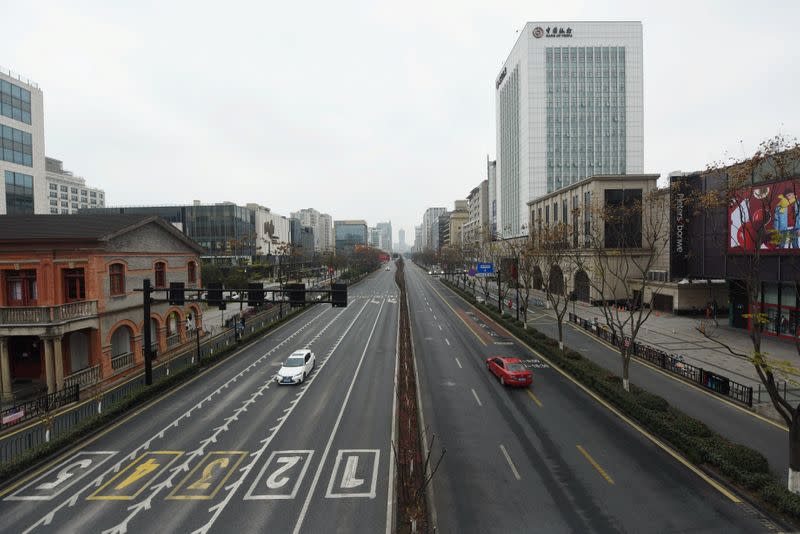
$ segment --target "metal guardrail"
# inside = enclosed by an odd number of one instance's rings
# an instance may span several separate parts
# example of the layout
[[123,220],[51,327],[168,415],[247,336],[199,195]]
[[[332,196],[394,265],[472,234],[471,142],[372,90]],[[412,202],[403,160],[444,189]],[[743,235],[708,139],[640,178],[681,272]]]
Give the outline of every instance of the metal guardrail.
[[[100,413],[117,402],[145,388],[144,374],[141,373],[122,383],[107,390],[98,393],[93,397],[48,418],[41,417],[41,421],[26,428],[0,437],[0,463],[10,461],[32,449],[71,431],[74,427],[83,421]],[[197,357],[206,358],[237,344],[235,328],[230,328],[212,337],[207,336],[201,340],[199,355],[194,336],[189,337],[186,343],[171,353],[164,354],[159,364],[153,367],[153,380],[157,381],[196,363]],[[243,335],[247,336],[262,330],[282,317],[279,306],[274,306],[262,312],[247,318]],[[51,410],[79,400],[79,385],[70,386],[75,395],[56,398],[48,395],[48,400],[42,403]],[[27,413],[25,418],[14,422],[14,424],[47,414],[36,404],[38,411]],[[14,411],[16,406],[2,412],[3,416]],[[29,403],[39,403],[42,399],[38,399]],[[58,397],[62,392],[57,392],[54,396]],[[0,428],[6,428],[11,425],[4,425]]]
[[0,412],[0,428],[5,428],[31,419],[56,409],[60,407],[77,401],[79,397],[80,388],[78,384],[74,384],[56,392],[44,395],[38,398],[16,404],[9,408]]
[[616,334],[574,314],[569,312],[569,321],[580,326],[585,330],[617,347],[627,342],[630,346],[632,355],[655,365],[666,371],[676,375],[731,399],[751,407],[753,406],[753,388],[736,382],[726,377],[685,362],[683,356],[674,355],[657,348],[637,342],[630,343],[630,340],[627,336],[621,339]]

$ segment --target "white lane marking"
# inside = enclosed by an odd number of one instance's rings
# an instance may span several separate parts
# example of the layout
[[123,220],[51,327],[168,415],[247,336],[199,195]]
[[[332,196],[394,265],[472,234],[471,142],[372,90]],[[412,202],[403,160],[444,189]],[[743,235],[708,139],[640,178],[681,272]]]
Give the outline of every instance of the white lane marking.
[[522,479],[512,460],[505,447],[501,443],[499,446],[515,477],[518,481]]
[[432,311],[432,308],[430,307],[429,306],[429,311],[433,312]]
[[393,383],[393,397],[392,412],[391,435],[389,446],[389,469],[387,499],[386,534],[392,534],[395,519],[393,516],[393,506],[395,494],[394,469],[395,468],[394,445],[396,437],[396,429],[397,423],[396,419],[397,411],[397,391],[399,367],[400,331],[400,314],[398,313],[396,336],[396,344],[395,369]]
[[442,327],[439,323],[439,325],[437,325],[440,331],[442,331]]
[[[213,514],[210,519],[202,526],[194,531],[195,534],[206,534],[224,510],[234,495],[271,443],[298,404],[296,401],[285,415],[281,416],[277,425],[269,429],[269,436],[261,440],[262,446],[250,454],[252,461],[240,469],[241,476],[234,482],[224,487],[224,490],[228,492],[221,502],[212,506],[207,510]],[[363,306],[352,320],[342,335],[335,343],[319,366],[319,370],[303,383],[301,393],[296,400],[300,400],[308,390],[310,386],[320,374],[330,357],[334,353],[367,306],[370,301],[365,301]]]
[[462,365],[457,357],[456,356],[455,360],[457,364],[460,367],[458,368],[463,368]]
[[448,346],[450,345],[450,343],[448,339],[446,338],[445,337],[445,341]]
[[476,401],[479,406],[482,406],[482,404],[475,390],[473,389],[471,389],[473,395]]
[[54,498],[104,463],[111,457],[115,455],[118,451],[81,451],[64,462],[50,469],[12,494],[5,498],[5,500],[50,500]]
[[[36,522],[26,529],[23,534],[30,532],[39,526],[51,524],[57,512],[66,507],[74,507],[79,499],[80,494],[90,489],[100,487],[107,475],[119,472],[123,463],[134,460],[141,452],[149,449],[153,440],[164,439],[166,431],[173,427],[177,428],[182,420],[190,418],[194,412],[200,409],[215,396],[235,382],[247,372],[256,367],[262,361],[290,341],[325,313],[330,308],[326,308],[284,339],[283,341],[255,360],[249,365],[175,419],[109,468],[58,506],[52,509]],[[247,349],[243,348],[232,354],[229,359]]]
[[[374,499],[376,495],[377,479],[380,454],[380,449],[342,449],[338,451],[333,470],[326,493],[324,498],[367,498]],[[343,457],[347,458],[338,487],[334,488],[335,481],[338,477],[340,464]],[[369,477],[370,486],[367,491],[353,492],[346,491],[362,487]],[[361,471],[366,478],[357,478],[359,461],[360,457],[364,460]],[[373,456],[373,462],[369,462],[369,456]]]
[[435,320],[437,320],[437,318],[435,314],[433,316],[434,321]]
[[351,394],[357,379],[370,343],[374,333],[383,308],[383,302],[376,315],[374,323],[364,347],[363,351],[344,399],[339,413],[330,435],[324,451],[320,459],[318,467],[297,521],[293,531],[294,534],[299,534],[301,528],[320,477],[335,436],[347,406]]

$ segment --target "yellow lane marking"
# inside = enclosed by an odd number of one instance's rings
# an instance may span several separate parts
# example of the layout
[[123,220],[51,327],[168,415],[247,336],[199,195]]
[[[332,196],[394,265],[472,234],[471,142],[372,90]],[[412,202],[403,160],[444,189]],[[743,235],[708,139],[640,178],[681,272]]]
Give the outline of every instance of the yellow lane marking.
[[[140,408],[107,428],[61,454],[51,461],[45,463],[42,467],[23,477],[7,487],[0,489],[0,498],[40,475],[76,452],[98,440],[125,423],[188,386],[223,364],[230,363],[231,359],[237,356],[252,346],[249,344],[240,348],[229,356],[217,362],[189,380],[178,385],[145,404]],[[276,329],[265,334],[264,338],[271,336]],[[297,317],[307,313],[305,309]],[[289,323],[283,323],[279,328]]]
[[609,484],[614,484],[614,481],[605,471],[594,459],[581,445],[576,445],[577,448],[581,453]]
[[[168,500],[208,500],[213,499],[248,453],[244,451],[213,451],[194,467],[166,498]],[[202,466],[202,473],[196,478],[197,472]]]
[[[673,375],[646,361],[634,357],[630,360],[640,365],[645,366],[657,372],[670,379],[692,388],[718,401],[728,405],[748,415],[788,432],[789,428],[786,426],[757,413],[704,389]],[[576,330],[593,340],[602,344],[615,351],[618,349],[613,345],[602,339],[595,336],[576,325],[568,323]]]
[[[508,333],[522,346],[526,347],[531,353],[537,356],[550,365],[555,370],[616,416],[687,468],[712,487],[733,502],[738,504],[742,502],[735,494],[713,479],[673,449],[625,415],[551,361],[510,332]],[[473,307],[469,302],[453,292],[459,298],[469,306]]]
[[527,389],[526,391],[532,400],[540,407],[542,407],[543,406],[540,400],[534,395],[530,389]]
[[[180,451],[154,451],[144,453],[123,469],[94,492],[85,500],[133,500],[151,484],[160,473],[171,465],[184,452]],[[121,479],[115,486],[117,479]]]
[[467,327],[470,332],[485,346],[489,344],[480,337],[466,320],[457,312],[453,306],[449,304],[439,292],[428,282],[429,287],[436,293],[439,297]]

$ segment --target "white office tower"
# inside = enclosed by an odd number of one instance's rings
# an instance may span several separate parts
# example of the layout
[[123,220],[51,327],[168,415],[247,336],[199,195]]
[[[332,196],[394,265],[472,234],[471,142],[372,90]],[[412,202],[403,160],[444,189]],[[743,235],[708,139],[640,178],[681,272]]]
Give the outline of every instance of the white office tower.
[[642,22],[563,22],[543,21],[527,23],[496,78],[497,234],[503,238],[528,235],[527,202],[593,175],[602,174],[641,174],[643,168]]

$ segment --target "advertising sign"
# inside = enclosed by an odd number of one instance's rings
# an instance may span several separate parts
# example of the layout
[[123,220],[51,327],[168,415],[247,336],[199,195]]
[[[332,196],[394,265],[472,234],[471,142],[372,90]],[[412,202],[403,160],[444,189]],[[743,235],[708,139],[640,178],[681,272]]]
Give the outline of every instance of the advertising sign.
[[800,194],[800,180],[787,180],[780,182],[760,185],[745,189],[736,193],[728,209],[728,251],[732,253],[743,253],[752,252],[757,249],[775,253],[798,253],[800,249],[800,204],[797,199]]
[[674,201],[670,203],[671,234],[670,245],[671,250],[670,259],[670,269],[673,276],[687,276],[689,252],[689,220],[690,210],[688,201],[691,191],[691,185],[688,177],[674,175],[671,179],[671,187]]

